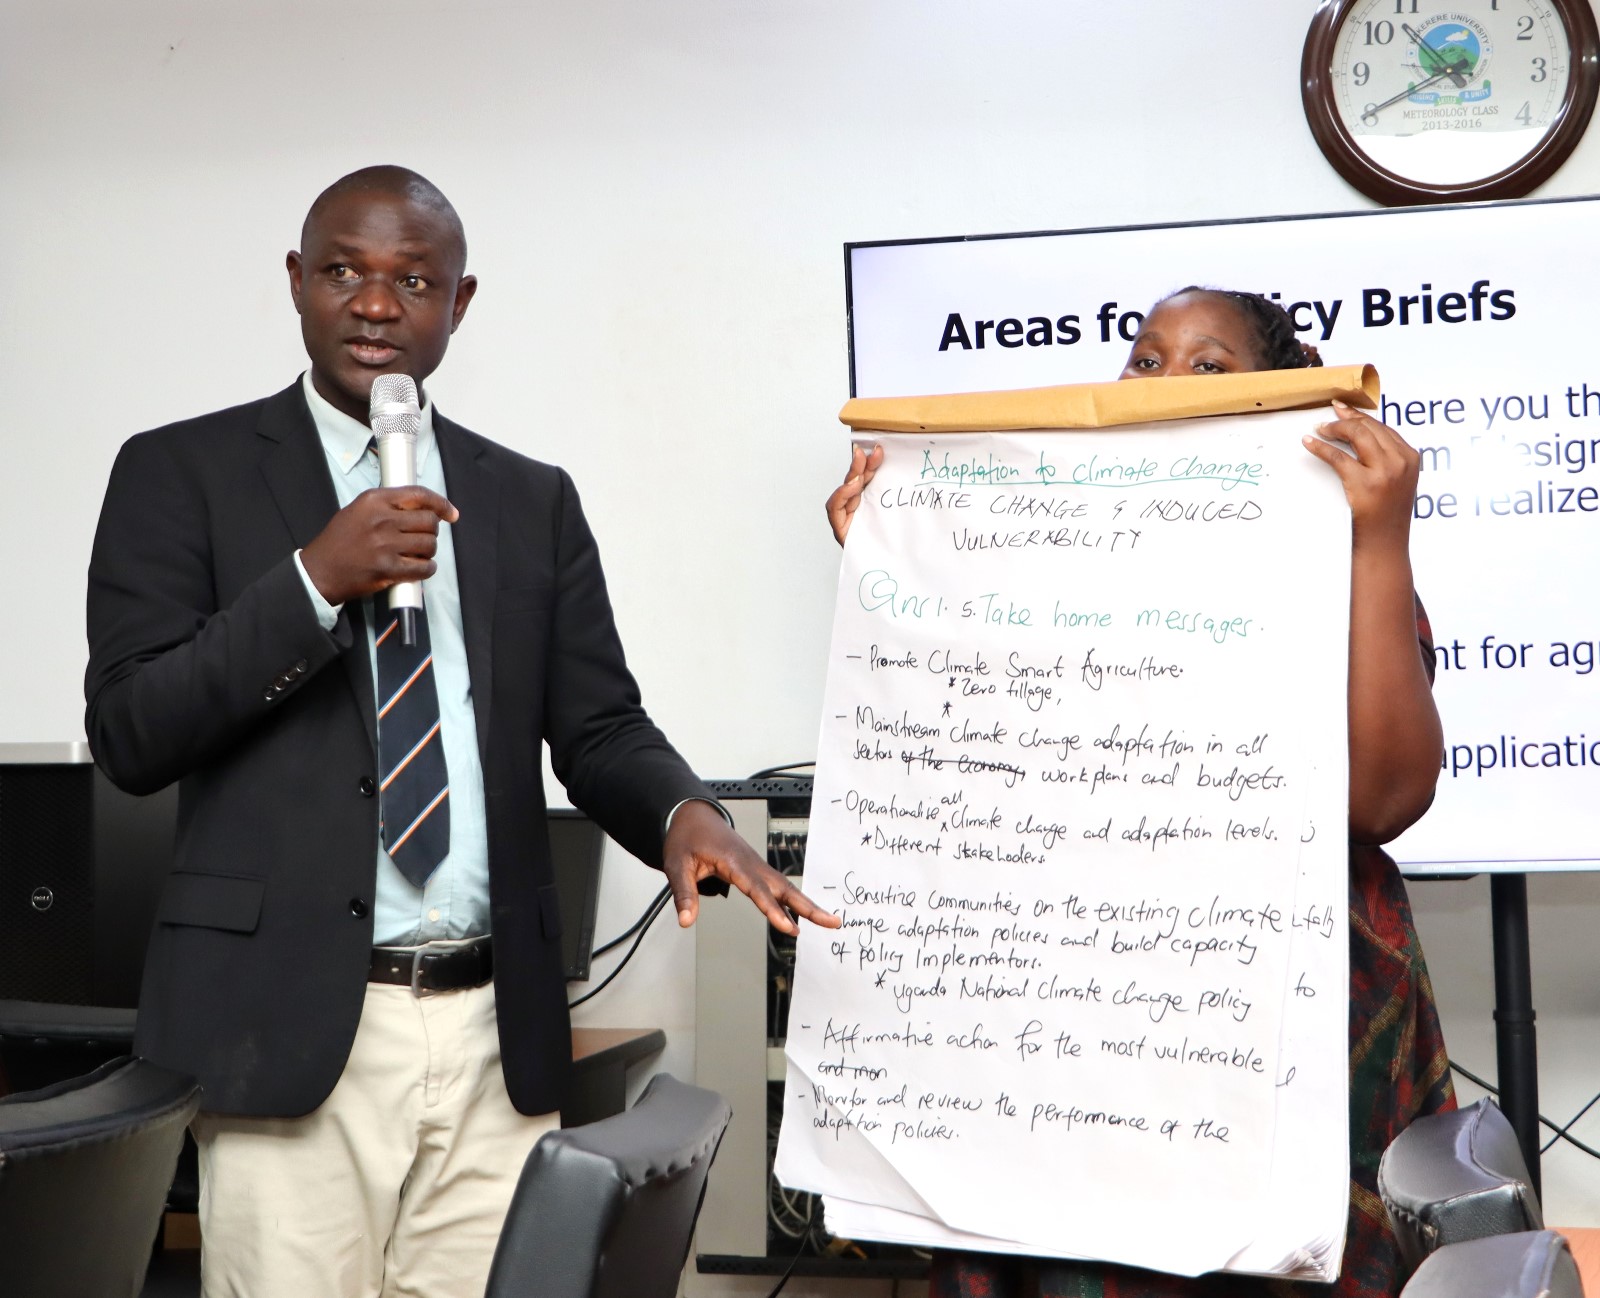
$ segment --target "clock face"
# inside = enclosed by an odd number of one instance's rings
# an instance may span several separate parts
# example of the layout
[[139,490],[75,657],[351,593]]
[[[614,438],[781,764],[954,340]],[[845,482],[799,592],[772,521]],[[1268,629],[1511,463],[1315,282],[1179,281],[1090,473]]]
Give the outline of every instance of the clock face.
[[1580,139],[1595,101],[1598,39],[1589,0],[1323,0],[1308,34],[1302,68],[1302,92],[1313,135],[1338,170],[1365,192],[1386,202],[1416,202],[1447,198],[1511,197],[1525,192],[1550,175]]
[[1473,181],[1506,169],[1531,152],[1557,121],[1571,72],[1571,47],[1566,31],[1549,4],[1536,0],[1482,0],[1431,7],[1423,0],[1359,0],[1339,30],[1329,73],[1337,114],[1361,151],[1383,168],[1425,184],[1453,185]]

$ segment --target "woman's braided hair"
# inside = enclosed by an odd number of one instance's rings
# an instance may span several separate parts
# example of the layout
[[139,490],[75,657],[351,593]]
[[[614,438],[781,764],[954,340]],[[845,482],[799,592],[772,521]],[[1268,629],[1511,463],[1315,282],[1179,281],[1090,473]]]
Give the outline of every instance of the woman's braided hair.
[[1162,302],[1187,294],[1199,294],[1225,299],[1238,308],[1253,331],[1265,368],[1271,370],[1320,367],[1323,363],[1315,348],[1299,342],[1292,320],[1286,310],[1275,301],[1255,293],[1192,285],[1168,295]]

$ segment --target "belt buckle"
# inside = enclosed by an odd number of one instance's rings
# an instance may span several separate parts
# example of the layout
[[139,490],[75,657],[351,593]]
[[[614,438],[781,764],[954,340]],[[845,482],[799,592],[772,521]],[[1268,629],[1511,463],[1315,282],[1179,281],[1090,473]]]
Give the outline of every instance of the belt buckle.
[[419,945],[412,953],[411,964],[410,990],[413,996],[420,999],[430,997],[439,993],[437,988],[421,988],[419,981],[423,957],[430,952],[430,944]]

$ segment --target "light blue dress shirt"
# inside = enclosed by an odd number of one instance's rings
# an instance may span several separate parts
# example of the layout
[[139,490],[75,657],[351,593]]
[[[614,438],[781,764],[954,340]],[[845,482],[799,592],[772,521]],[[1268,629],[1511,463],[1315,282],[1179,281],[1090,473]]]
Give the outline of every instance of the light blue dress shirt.
[[[490,912],[485,800],[467,663],[451,525],[440,522],[436,557],[437,571],[423,586],[450,793],[450,849],[423,889],[411,884],[400,872],[380,845],[377,852],[374,915],[374,944],[406,946],[434,939],[455,939],[489,933]],[[339,507],[346,507],[363,491],[380,485],[376,455],[367,451],[372,429],[332,406],[315,390],[308,372],[302,376],[303,389],[327,460]],[[418,483],[449,498],[434,432],[431,401],[423,405],[417,449]],[[324,600],[307,575],[296,552],[296,563],[322,627],[331,631],[341,608]],[[375,628],[387,611],[383,595],[363,601],[373,679],[376,683]]]

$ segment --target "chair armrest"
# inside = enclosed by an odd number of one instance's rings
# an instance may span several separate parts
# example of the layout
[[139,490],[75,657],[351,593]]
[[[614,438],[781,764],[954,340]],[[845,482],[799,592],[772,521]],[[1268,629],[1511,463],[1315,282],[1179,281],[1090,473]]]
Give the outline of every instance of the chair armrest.
[[1542,1230],[1492,1236],[1443,1246],[1425,1260],[1402,1291],[1401,1298],[1583,1298],[1583,1289],[1573,1257],[1564,1238],[1556,1231]]
[[40,1039],[132,1045],[136,1018],[135,1009],[14,1000],[0,1000],[0,1038]]
[[1419,1118],[1397,1136],[1383,1155],[1378,1174],[1378,1192],[1388,1212],[1402,1256],[1413,1268],[1438,1247],[1487,1236],[1542,1229],[1544,1222],[1514,1133],[1499,1108],[1484,1100],[1460,1110]]

